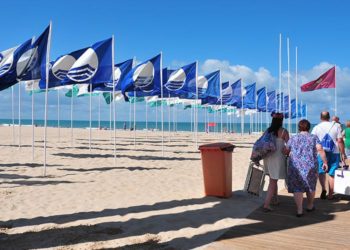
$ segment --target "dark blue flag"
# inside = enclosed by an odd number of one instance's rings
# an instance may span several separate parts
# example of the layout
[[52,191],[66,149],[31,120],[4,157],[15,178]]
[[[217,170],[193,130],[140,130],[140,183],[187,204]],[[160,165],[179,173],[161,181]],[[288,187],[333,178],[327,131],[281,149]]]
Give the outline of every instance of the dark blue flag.
[[27,62],[27,66],[24,70],[20,78],[25,81],[32,80],[46,79],[46,73],[48,46],[50,41],[49,40],[51,36],[51,25],[49,25],[41,35],[32,43],[30,51],[30,56],[25,59]]
[[0,91],[5,89],[17,83],[23,72],[28,66],[28,62],[29,62],[28,58],[30,58],[31,54],[31,40],[29,40],[19,46],[0,52]]
[[276,91],[271,91],[267,93],[267,111],[270,112],[276,112],[277,108],[276,95]]
[[152,96],[161,94],[161,61],[162,59],[160,54],[148,60],[141,63],[131,70],[124,78],[121,83],[121,90],[124,96],[126,92],[141,92],[136,95],[141,96]]
[[175,97],[186,98],[190,98],[196,95],[196,89],[192,94],[192,86],[195,86],[196,82],[196,75],[197,63],[195,62],[184,66],[176,70],[167,70],[166,78],[168,78],[164,81],[163,90],[163,96],[168,97],[168,96]]
[[[121,84],[120,84],[126,75],[132,70],[133,60],[132,58],[121,63],[115,64],[114,71],[114,77],[115,84],[114,82],[115,90],[116,91],[120,91],[121,89]],[[112,83],[107,82],[109,83],[99,84],[94,84],[92,87],[93,91],[113,92],[113,87]]]
[[[243,94],[243,108],[249,109],[256,109],[256,82],[245,87],[245,90]],[[238,103],[237,107],[240,108],[242,108],[242,107],[241,103]]]
[[257,107],[258,111],[262,112],[266,112],[267,101],[266,100],[266,88],[264,87],[260,89],[257,92]]

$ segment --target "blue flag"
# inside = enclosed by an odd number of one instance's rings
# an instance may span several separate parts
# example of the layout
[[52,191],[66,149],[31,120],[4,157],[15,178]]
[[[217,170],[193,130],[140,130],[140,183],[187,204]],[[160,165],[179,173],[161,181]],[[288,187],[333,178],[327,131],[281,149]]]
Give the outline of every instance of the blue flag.
[[306,107],[307,109],[306,104],[302,105],[301,108],[300,117],[306,117]]
[[242,106],[242,87],[241,78],[231,85],[232,89],[232,97],[230,103],[230,105],[238,107],[238,105]]
[[[245,87],[245,93],[243,96],[243,108],[250,109],[256,109],[256,82]],[[238,103],[237,106],[238,108],[242,108],[242,104],[240,103]]]
[[267,112],[276,112],[277,105],[276,98],[276,91],[271,91],[267,93]]
[[[85,48],[60,57],[55,61],[52,64],[51,74],[49,74],[49,87],[86,83],[87,84],[97,84],[112,83],[112,37],[94,44],[90,47]],[[46,76],[43,76],[39,84],[40,88],[45,88],[46,82]]]
[[161,73],[160,75],[161,67],[160,69],[162,59],[160,54],[148,60],[141,63],[131,70],[124,78],[121,83],[121,90],[124,96],[126,92],[135,92],[133,91],[139,92],[136,96],[146,96],[161,95]]
[[27,61],[27,67],[23,71],[21,79],[26,81],[31,80],[37,80],[46,78],[46,64],[47,56],[49,40],[51,36],[51,25],[49,25],[41,35],[35,40],[31,46],[30,52],[30,56],[26,57],[25,61]]
[[[67,85],[64,81],[67,76],[67,74],[70,69],[77,60],[87,49],[88,48],[86,48],[76,51],[75,51],[69,54],[58,57],[55,61],[50,62],[48,88],[52,88],[60,86]],[[40,80],[39,85],[40,89],[46,89],[46,75],[44,78]]]
[[[198,94],[199,94],[198,98],[201,99],[207,97],[221,98],[220,97],[220,72],[219,70],[206,75],[198,77]],[[192,92],[193,90],[195,94],[195,85],[194,88],[192,86]]]
[[[231,85],[228,83],[230,82],[226,82],[222,83],[222,104],[225,105],[229,105],[232,99],[233,91]],[[221,105],[221,100],[220,96],[219,98],[215,97],[207,96],[203,98],[202,99],[202,104]],[[201,97],[201,95],[198,96]]]
[[[115,64],[114,71],[115,80],[114,78],[115,83],[114,84],[116,92],[121,90],[121,84],[120,84],[124,78],[132,69],[133,59],[129,59],[121,63]],[[96,84],[92,86],[93,91],[97,91],[112,92],[113,90],[113,86],[110,81],[109,83],[100,84]]]
[[28,61],[26,58],[30,57],[31,40],[26,41],[26,42],[19,46],[0,52],[0,91],[5,89],[17,83],[23,72],[28,66],[29,59]]
[[[176,70],[167,70],[166,78],[168,78],[164,81],[163,90],[163,96],[167,97],[169,96],[174,97],[187,98],[192,96],[191,89],[192,91],[191,86],[195,86],[196,82],[196,62],[186,65]],[[196,94],[196,92],[193,93]]]
[[288,113],[289,111],[289,97],[287,94],[285,97],[284,95],[283,102],[283,112]]
[[267,101],[266,98],[266,88],[264,87],[260,89],[257,92],[257,107],[258,111],[262,112],[266,112]]

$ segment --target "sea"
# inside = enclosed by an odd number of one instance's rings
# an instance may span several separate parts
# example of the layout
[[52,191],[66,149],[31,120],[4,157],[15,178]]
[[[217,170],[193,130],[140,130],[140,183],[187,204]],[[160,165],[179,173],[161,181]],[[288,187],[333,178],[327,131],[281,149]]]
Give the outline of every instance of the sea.
[[[86,120],[74,120],[72,124],[70,120],[59,120],[59,124],[57,120],[47,120],[47,127],[58,127],[58,125],[62,128],[71,128],[72,125],[74,129],[75,128],[90,128],[90,122]],[[163,122],[163,129],[166,131],[194,131],[193,123],[187,122]],[[147,123],[144,121],[136,121],[135,124],[136,130],[146,130],[161,131],[162,127],[161,122],[149,121]],[[269,124],[264,123],[260,124],[256,124],[244,123],[244,133],[257,132],[265,131]],[[223,132],[240,133],[241,131],[241,123],[230,123],[223,122]],[[91,127],[94,128],[109,129],[113,129],[113,122],[107,121],[92,121]],[[116,129],[134,130],[134,122],[126,121],[115,121]],[[19,120],[15,119],[13,123],[12,119],[0,119],[0,124],[3,126],[10,126],[14,123],[15,125],[19,125]],[[215,126],[208,127],[209,132],[217,132],[221,131],[221,123],[216,123]],[[28,126],[32,125],[32,119],[21,119],[21,126]],[[205,123],[199,121],[198,126],[198,132],[205,132],[206,128]],[[35,120],[34,125],[38,127],[44,127],[44,120]],[[295,133],[295,124],[291,124],[292,129],[291,133]],[[288,123],[283,126],[288,128]]]

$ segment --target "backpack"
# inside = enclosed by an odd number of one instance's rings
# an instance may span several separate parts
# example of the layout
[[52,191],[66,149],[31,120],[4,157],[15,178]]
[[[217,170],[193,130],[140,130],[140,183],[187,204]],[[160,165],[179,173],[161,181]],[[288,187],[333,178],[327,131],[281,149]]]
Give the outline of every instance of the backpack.
[[276,151],[276,138],[274,134],[267,131],[265,131],[265,133],[254,143],[250,159],[251,159],[251,161],[258,165],[259,165],[259,161],[263,159],[268,155]]
[[329,133],[331,130],[334,124],[334,122],[333,122],[331,127],[328,132],[328,134],[327,132],[321,141],[321,144],[324,150],[324,151],[329,152],[333,152],[335,147],[335,144],[332,138],[329,134]]

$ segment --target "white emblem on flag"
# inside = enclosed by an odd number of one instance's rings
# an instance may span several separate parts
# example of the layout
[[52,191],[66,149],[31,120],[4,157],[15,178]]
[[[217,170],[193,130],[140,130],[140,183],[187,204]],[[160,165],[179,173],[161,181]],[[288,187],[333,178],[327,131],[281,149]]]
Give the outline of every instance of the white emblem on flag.
[[208,82],[207,78],[203,76],[199,76],[197,79],[198,89],[198,94],[199,96],[204,95],[208,87]]
[[149,61],[148,62],[139,66],[135,71],[133,75],[134,84],[136,88],[138,88],[142,91],[147,92],[152,91],[152,88],[150,88],[153,82],[154,76],[154,68],[153,64]]
[[70,79],[76,82],[85,82],[89,80],[96,74],[98,67],[98,57],[94,50],[90,48],[86,50],[72,66],[70,70],[68,71],[67,76]]
[[16,72],[17,76],[21,76],[24,73],[32,71],[37,63],[38,59],[38,51],[37,47],[30,49],[24,53],[22,54],[17,63],[16,70]]
[[168,90],[173,91],[181,89],[183,87],[186,80],[186,75],[183,69],[179,69],[171,73],[167,82],[165,85],[165,86]]
[[76,60],[73,56],[69,55],[66,55],[61,57],[53,64],[52,68],[52,72],[54,76],[60,80],[62,80],[66,77],[68,72],[74,64],[76,61]]
[[5,54],[0,53],[0,76],[2,76],[8,72],[11,68],[13,63],[13,53],[15,50],[15,48],[13,48],[8,50],[4,52],[3,53]]

